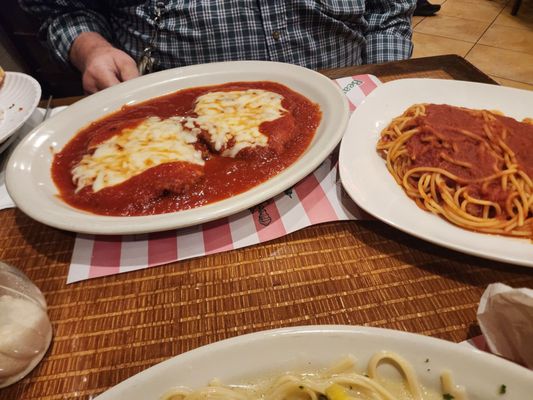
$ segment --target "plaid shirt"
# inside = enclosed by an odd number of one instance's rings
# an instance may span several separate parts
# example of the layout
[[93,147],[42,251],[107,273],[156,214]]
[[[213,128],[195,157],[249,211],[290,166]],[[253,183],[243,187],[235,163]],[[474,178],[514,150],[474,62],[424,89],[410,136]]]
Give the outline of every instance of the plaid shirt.
[[[195,64],[231,60],[271,60],[301,65],[314,69],[341,67],[366,63],[376,63],[409,58],[412,52],[411,31],[411,16],[416,0],[198,0],[170,0],[165,2],[154,54],[159,69]],[[66,63],[71,45],[80,33],[90,31],[99,33],[112,43],[138,60],[153,33],[156,0],[141,1],[133,0],[100,1],[96,0],[19,0],[23,8],[44,20],[41,33],[57,58]]]

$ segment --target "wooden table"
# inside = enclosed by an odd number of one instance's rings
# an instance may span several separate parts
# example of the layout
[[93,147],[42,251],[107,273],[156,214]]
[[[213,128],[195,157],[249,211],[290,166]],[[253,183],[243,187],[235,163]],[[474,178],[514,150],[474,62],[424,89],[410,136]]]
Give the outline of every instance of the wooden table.
[[[75,235],[48,227],[34,221],[17,209],[0,211],[0,259],[19,267],[40,287],[46,297],[54,330],[53,342],[43,361],[32,373],[20,382],[0,391],[0,399],[87,399],[154,364],[191,349],[219,340],[256,331],[280,327],[313,324],[353,324],[383,327],[424,334],[459,342],[480,333],[476,320],[476,310],[480,296],[488,284],[498,281],[517,287],[533,287],[533,270],[468,256],[444,249],[408,235],[377,221],[337,222],[310,227],[265,244],[138,271],[65,285]],[[443,56],[387,64],[347,68],[325,72],[330,78],[372,72],[384,81],[408,77],[429,77],[494,83],[490,78],[457,56]]]

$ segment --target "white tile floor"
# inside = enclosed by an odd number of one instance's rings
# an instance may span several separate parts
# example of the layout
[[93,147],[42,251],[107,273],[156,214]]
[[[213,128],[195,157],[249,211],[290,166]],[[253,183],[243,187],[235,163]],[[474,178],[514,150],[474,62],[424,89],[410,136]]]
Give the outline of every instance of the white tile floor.
[[413,57],[420,57],[453,53],[463,57],[503,85],[523,88],[533,90],[533,0],[523,0],[521,8],[516,16],[511,16],[511,8],[515,0],[430,0],[430,2],[442,4],[442,8],[437,15],[429,17],[413,17],[414,32],[413,39],[415,47]]

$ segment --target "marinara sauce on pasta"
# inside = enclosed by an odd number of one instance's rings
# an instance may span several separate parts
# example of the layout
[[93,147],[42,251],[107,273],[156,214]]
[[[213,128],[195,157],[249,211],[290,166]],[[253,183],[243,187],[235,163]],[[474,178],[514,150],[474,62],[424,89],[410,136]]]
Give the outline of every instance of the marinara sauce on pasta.
[[440,216],[461,227],[480,232],[533,238],[533,125],[528,118],[521,122],[493,111],[468,109],[442,104],[418,104],[412,106],[382,131],[377,150],[386,161],[388,169],[407,194],[422,208]]

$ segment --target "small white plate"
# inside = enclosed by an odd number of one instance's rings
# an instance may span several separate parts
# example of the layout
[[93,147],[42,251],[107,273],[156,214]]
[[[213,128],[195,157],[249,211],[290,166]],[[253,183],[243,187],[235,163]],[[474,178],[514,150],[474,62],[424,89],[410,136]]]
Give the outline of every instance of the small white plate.
[[[163,71],[128,81],[88,97],[74,104],[56,116],[49,119],[32,131],[17,147],[8,162],[6,173],[7,188],[16,205],[29,216],[45,224],[70,231],[97,234],[128,234],[154,232],[200,224],[236,213],[269,199],[296,183],[314,170],[329,155],[339,142],[344,132],[349,116],[347,101],[340,89],[329,79],[319,73],[294,65],[273,62],[251,61],[240,61],[199,65]],[[137,217],[116,217],[96,215],[70,207],[58,197],[58,192],[50,176],[50,169],[54,152],[59,151],[83,126],[122,107],[186,88],[240,81],[266,81],[280,82],[319,105],[322,112],[322,119],[314,138],[305,153],[291,166],[266,182],[234,197],[194,209],[172,213]]]
[[8,140],[24,123],[32,114],[37,106],[41,96],[41,88],[38,82],[32,76],[17,72],[6,72],[4,83],[0,88],[0,144]]
[[160,399],[164,393],[176,386],[185,386],[193,389],[205,386],[215,377],[227,384],[236,384],[290,371],[309,372],[324,368],[346,356],[353,355],[357,361],[358,368],[365,368],[370,357],[377,352],[384,350],[396,352],[412,364],[423,385],[431,389],[440,390],[440,374],[446,369],[451,370],[456,384],[464,386],[467,390],[470,400],[498,399],[501,384],[506,385],[507,393],[502,397],[506,400],[523,400],[530,397],[533,387],[533,372],[497,357],[466,346],[424,336],[391,330],[365,327],[325,325],[297,327],[259,332],[222,341],[190,351],[154,366],[128,379],[97,397],[97,400],[111,400],[126,399],[131,400]]
[[347,192],[358,205],[371,215],[397,228],[415,236],[452,249],[486,258],[527,266],[533,266],[533,244],[530,240],[478,233],[459,228],[432,214],[422,210],[407,196],[388,171],[384,161],[376,151],[376,144],[382,131],[394,117],[401,115],[410,105],[417,103],[436,103],[480,109],[498,110],[518,120],[528,117],[533,117],[533,92],[493,85],[459,81],[426,79],[404,79],[390,82],[380,86],[371,93],[353,114],[341,144],[339,160],[340,177]]

